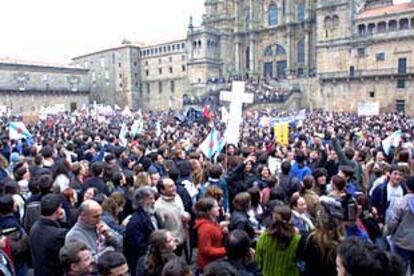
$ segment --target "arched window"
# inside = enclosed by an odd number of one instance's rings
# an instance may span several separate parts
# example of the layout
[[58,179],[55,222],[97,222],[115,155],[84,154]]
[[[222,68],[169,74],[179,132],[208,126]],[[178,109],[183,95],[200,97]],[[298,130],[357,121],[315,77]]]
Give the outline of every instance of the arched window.
[[371,35],[372,34],[373,34],[375,30],[375,25],[376,27],[375,23],[370,23],[368,24],[367,33]]
[[395,20],[390,20],[388,24],[389,31],[396,31],[397,29],[397,21]]
[[301,3],[299,5],[298,3],[297,10],[297,18],[298,22],[304,22],[305,18],[305,4]]
[[380,33],[384,33],[386,32],[386,28],[387,28],[386,24],[383,20],[382,22],[379,22],[377,26],[377,32]]
[[359,26],[358,24],[358,35],[361,36],[365,36],[366,32],[366,26],[364,24],[360,24]]
[[409,22],[408,18],[404,18],[400,19],[399,23],[401,31],[402,30],[409,29]]
[[273,26],[278,24],[278,9],[276,4],[271,4],[270,6],[269,4],[268,17],[268,24],[269,26]]
[[273,54],[272,46],[267,46],[264,52],[264,56],[272,56]]
[[304,64],[305,62],[305,41],[306,40],[302,39],[298,42],[297,49],[297,60],[299,64]]
[[278,44],[276,44],[276,55],[286,55],[286,51],[284,47]]

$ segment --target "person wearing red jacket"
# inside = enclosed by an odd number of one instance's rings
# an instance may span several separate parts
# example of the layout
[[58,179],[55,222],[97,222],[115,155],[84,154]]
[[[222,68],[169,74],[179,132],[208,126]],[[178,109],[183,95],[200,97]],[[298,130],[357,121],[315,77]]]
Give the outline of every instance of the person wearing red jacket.
[[220,208],[216,200],[210,197],[206,197],[199,200],[194,206],[197,217],[195,224],[195,229],[197,230],[198,244],[198,253],[197,262],[198,268],[202,270],[206,265],[215,260],[222,258],[226,256],[226,251],[223,244],[223,240],[226,229],[225,222],[220,225],[216,221],[220,213]]

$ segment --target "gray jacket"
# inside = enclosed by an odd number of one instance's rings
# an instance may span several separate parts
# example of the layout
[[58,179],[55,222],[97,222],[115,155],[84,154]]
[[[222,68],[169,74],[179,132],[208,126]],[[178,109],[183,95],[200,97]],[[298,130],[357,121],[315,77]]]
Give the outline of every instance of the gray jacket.
[[393,236],[394,244],[403,249],[411,251],[414,251],[414,194],[412,193],[407,194],[396,203],[392,211],[389,221],[387,222],[387,226],[389,231]]
[[114,231],[110,230],[108,231],[112,231],[112,239],[104,241],[103,247],[98,247],[98,235],[95,227],[90,226],[85,224],[79,220],[71,229],[67,234],[65,238],[65,244],[75,241],[80,241],[86,244],[89,250],[91,250],[92,255],[96,257],[109,249],[114,249],[118,251],[122,251],[123,240],[122,236]]

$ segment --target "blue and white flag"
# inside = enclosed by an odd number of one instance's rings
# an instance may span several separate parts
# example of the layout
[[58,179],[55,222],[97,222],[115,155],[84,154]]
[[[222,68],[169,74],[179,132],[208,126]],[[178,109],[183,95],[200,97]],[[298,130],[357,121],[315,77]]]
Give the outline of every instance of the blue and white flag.
[[216,153],[221,151],[223,148],[225,144],[225,139],[221,134],[221,133],[214,128],[213,128],[202,143],[200,144],[199,149],[207,158],[212,159],[212,158]]
[[9,125],[9,138],[12,139],[16,140],[23,139],[23,138],[28,139],[32,138],[32,136],[30,132],[28,131],[23,122],[10,122]]
[[382,146],[384,151],[386,155],[389,155],[390,153],[391,147],[398,147],[400,143],[402,134],[401,130],[397,130],[382,141]]
[[123,123],[120,131],[119,135],[118,139],[119,137],[120,145],[123,146],[127,146],[127,141],[126,137],[127,131],[127,127],[125,123]]

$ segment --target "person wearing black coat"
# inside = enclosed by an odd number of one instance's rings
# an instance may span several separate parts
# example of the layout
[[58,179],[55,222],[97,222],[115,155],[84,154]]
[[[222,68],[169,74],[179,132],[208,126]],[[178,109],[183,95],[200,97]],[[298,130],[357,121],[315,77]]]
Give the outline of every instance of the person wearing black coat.
[[64,211],[62,207],[60,196],[55,194],[48,194],[41,199],[41,217],[33,226],[30,232],[29,238],[35,276],[50,275],[64,275],[59,264],[59,250],[64,244],[67,229],[61,227],[58,221],[64,217]]
[[158,228],[156,219],[155,218],[154,205],[155,201],[154,196],[155,192],[149,187],[144,186],[136,190],[134,194],[133,203],[135,209],[129,222],[126,227],[124,242],[124,254],[127,258],[128,266],[132,269],[136,267],[136,264],[139,258],[145,255],[147,251],[149,243],[149,236],[154,230]]

